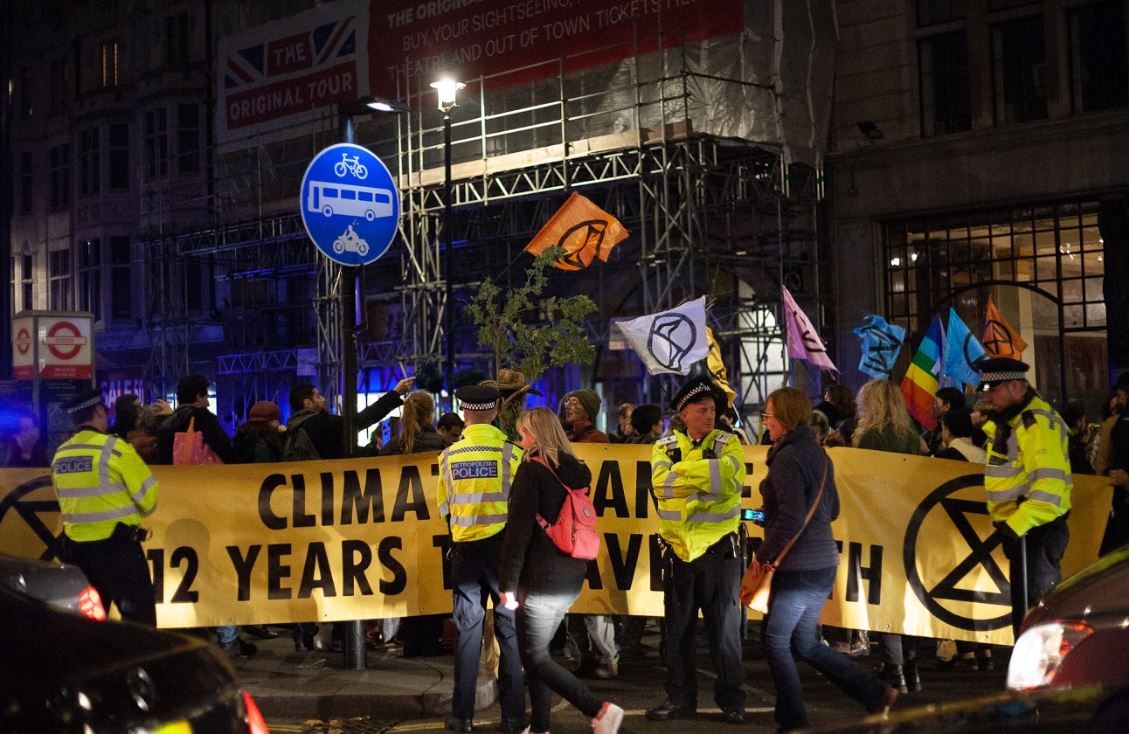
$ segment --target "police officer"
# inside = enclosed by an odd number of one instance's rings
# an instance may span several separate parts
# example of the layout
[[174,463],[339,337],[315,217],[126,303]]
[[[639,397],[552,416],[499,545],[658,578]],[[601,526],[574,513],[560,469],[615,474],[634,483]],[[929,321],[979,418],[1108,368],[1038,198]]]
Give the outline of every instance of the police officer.
[[663,557],[663,574],[667,672],[665,685],[667,700],[646,712],[646,718],[655,721],[695,717],[697,702],[695,654],[695,630],[699,608],[703,614],[717,678],[713,692],[727,724],[745,724],[740,632],[741,612],[737,595],[742,574],[738,529],[740,522],[740,497],[745,475],[742,445],[732,433],[715,428],[717,402],[722,399],[719,389],[704,375],[690,379],[674,397],[673,407],[685,425],[685,431],[675,430],[655,443],[652,452],[652,488],[658,500],[659,530],[666,547]]
[[152,513],[156,506],[158,486],[148,467],[126,440],[109,434],[107,413],[100,391],[91,389],[66,406],[76,431],[55,453],[51,467],[53,484],[63,516],[62,561],[79,565],[106,605],[114,603],[123,619],[155,625],[156,619],[153,584],[141,544],[146,533],[140,526],[142,518]]
[[501,605],[497,572],[508,509],[511,481],[520,463],[522,451],[501,430],[490,424],[496,418],[500,392],[488,386],[465,386],[456,391],[466,425],[461,438],[441,453],[438,489],[439,514],[448,521],[451,535],[451,574],[453,586],[453,618],[458,634],[452,714],[446,728],[458,732],[473,732],[475,689],[481,651],[486,596],[491,596],[494,608],[494,630],[500,646],[499,695],[503,718],[498,731],[520,732],[525,726],[524,683],[518,648],[514,612]]
[[[1072,476],[1068,456],[1069,429],[1061,417],[1026,381],[1029,365],[1011,358],[993,358],[980,362],[981,386],[985,400],[992,406],[992,421],[984,427],[988,437],[985,476],[989,515],[1002,536],[1005,553],[1009,559],[1013,628],[1017,631],[1028,608],[1038,602],[1059,581],[1061,560],[1068,541],[1067,519],[1071,506]],[[1021,570],[1026,564],[1026,578]]]

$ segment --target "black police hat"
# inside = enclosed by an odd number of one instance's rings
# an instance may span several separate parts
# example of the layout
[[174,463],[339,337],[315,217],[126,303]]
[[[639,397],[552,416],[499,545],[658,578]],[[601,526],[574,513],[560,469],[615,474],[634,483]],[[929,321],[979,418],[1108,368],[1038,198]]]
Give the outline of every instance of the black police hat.
[[491,387],[480,385],[468,385],[457,389],[454,396],[459,400],[461,408],[468,411],[488,411],[496,408],[500,397],[499,391]]
[[66,403],[64,407],[68,414],[72,415],[90,407],[105,403],[100,389],[88,389]]
[[680,413],[685,406],[706,399],[710,399],[717,402],[720,395],[720,389],[705,375],[700,375],[689,379],[675,395],[671,402],[671,406],[676,413]]
[[1011,380],[1025,380],[1029,365],[1019,360],[1005,357],[996,357],[979,361],[976,365],[980,372],[980,389],[985,390],[994,385]]

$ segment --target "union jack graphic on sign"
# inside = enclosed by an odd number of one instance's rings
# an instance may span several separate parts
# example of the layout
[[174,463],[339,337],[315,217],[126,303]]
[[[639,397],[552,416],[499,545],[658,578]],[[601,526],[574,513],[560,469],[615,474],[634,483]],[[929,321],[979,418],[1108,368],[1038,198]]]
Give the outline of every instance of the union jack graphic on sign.
[[218,93],[222,105],[217,112],[217,135],[221,144],[234,139],[234,133],[257,134],[294,126],[297,117],[311,119],[319,109],[342,100],[354,99],[368,91],[367,63],[362,62],[368,5],[347,1],[326,6],[221,39],[218,51],[219,66]]

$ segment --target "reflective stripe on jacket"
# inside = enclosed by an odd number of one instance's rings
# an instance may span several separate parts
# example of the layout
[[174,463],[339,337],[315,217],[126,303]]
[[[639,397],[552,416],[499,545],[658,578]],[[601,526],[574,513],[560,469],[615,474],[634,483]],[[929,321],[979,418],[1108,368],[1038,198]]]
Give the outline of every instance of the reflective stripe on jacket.
[[462,542],[481,540],[499,533],[505,526],[508,513],[508,501],[512,480],[520,463],[522,450],[510,441],[501,430],[487,423],[466,426],[461,439],[444,450],[440,456],[440,478],[437,497],[440,516],[447,519],[453,541]]
[[[727,534],[737,530],[740,523],[740,497],[745,478],[743,451],[740,443],[733,434],[715,428],[696,447],[686,434],[676,431],[653,445],[651,458],[653,490],[658,501],[659,533],[681,560],[689,562],[699,557],[711,546]],[[676,447],[681,451],[680,461],[673,461],[669,452]],[[705,459],[702,454],[712,449],[717,458]]]
[[139,525],[142,517],[151,513],[156,507],[158,485],[149,468],[126,440],[85,427],[61,445],[52,459],[52,479],[63,517],[64,529],[68,538],[77,542],[97,541],[109,538],[117,524]]
[[1045,400],[1035,394],[1024,408],[1008,422],[1011,432],[1007,440],[1006,454],[996,452],[993,439],[998,428],[994,423],[984,426],[989,437],[985,470],[985,484],[989,514],[994,522],[1006,522],[1017,535],[1021,536],[1034,527],[1047,524],[1071,509],[1072,476],[1068,455],[1069,431],[1064,421]]

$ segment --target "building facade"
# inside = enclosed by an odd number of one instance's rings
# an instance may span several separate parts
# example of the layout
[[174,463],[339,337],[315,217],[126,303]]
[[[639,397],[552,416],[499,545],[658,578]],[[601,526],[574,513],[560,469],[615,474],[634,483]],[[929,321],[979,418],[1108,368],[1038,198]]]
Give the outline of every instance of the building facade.
[[1096,418],[1111,375],[1129,365],[1125,317],[1126,203],[1129,199],[1129,60],[1126,53],[1126,3],[1121,0],[987,0],[978,3],[953,0],[842,1],[838,3],[841,41],[837,63],[831,146],[832,234],[836,281],[835,336],[842,365],[850,369],[859,362],[858,341],[850,332],[869,313],[883,314],[911,331],[900,359],[907,362],[934,313],[947,314],[950,306],[980,335],[989,295],[1024,339],[1038,388],[1055,401],[1081,401]]

